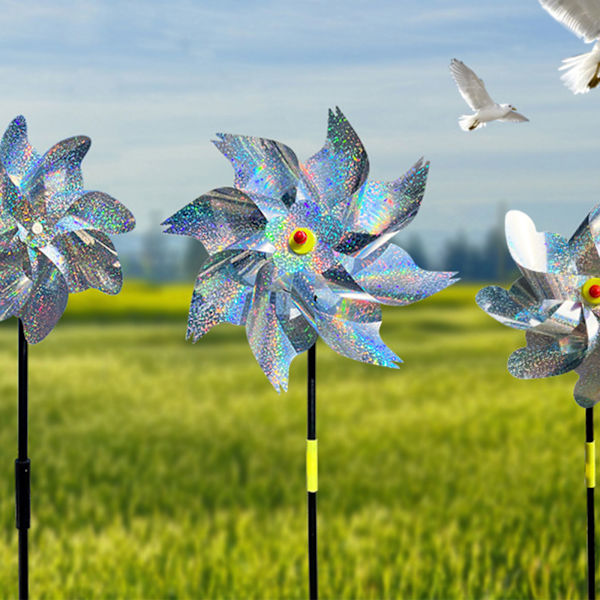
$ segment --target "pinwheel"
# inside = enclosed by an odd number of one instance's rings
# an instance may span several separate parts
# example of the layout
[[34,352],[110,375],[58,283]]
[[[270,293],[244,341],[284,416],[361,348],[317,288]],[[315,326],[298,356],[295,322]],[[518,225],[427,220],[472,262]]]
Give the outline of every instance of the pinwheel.
[[307,475],[309,498],[309,556],[311,597],[316,597],[316,517],[317,465],[315,403],[315,343],[319,335],[331,349],[348,358],[394,368],[400,360],[378,336],[382,318],[381,304],[406,305],[436,293],[453,282],[453,273],[433,272],[420,269],[392,238],[415,217],[424,194],[429,165],[421,159],[402,177],[392,182],[367,182],[369,162],[361,141],[339,109],[329,113],[327,138],[323,147],[303,164],[289,147],[268,139],[219,133],[215,145],[231,161],[235,173],[234,186],[216,189],[196,199],[165,221],[166,233],[192,236],[202,243],[210,255],[197,277],[190,308],[187,335],[195,342],[217,324],[225,322],[245,326],[250,347],[267,378],[278,391],[287,389],[290,362],[299,354],[308,351],[308,418]]
[[69,294],[92,288],[111,294],[119,293],[122,283],[122,273],[117,254],[108,234],[130,232],[135,224],[134,216],[119,202],[101,191],[84,191],[80,163],[90,147],[90,138],[78,136],[59,142],[43,155],[36,152],[28,142],[25,118],[20,115],[11,122],[0,143],[0,321],[15,315],[19,320],[19,455],[16,463],[17,525],[19,532],[19,576],[20,598],[28,597],[27,532],[30,520],[29,461],[27,446],[27,343],[38,343],[50,333],[65,310]]
[[481,308],[503,324],[526,332],[526,346],[515,351],[508,360],[508,370],[515,378],[530,379],[559,375],[573,370],[580,376],[573,391],[576,402],[586,409],[586,475],[588,522],[588,591],[591,598],[595,597],[594,497],[595,477],[595,459],[593,425],[593,407],[600,399],[600,206],[589,213],[577,230],[569,240],[557,234],[537,232],[532,220],[520,211],[509,211],[506,216],[506,236],[509,249],[522,274],[508,291],[497,286],[489,286],[479,291],[476,301]]

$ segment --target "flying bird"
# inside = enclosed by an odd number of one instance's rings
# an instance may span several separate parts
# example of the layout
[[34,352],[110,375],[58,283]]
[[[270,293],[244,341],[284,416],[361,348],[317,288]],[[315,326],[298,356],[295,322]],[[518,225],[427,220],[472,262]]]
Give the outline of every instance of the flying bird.
[[600,36],[600,2],[596,0],[539,0],[544,9],[586,43],[596,42],[590,52],[564,59],[562,66],[558,68],[565,73],[560,77],[565,85],[575,94],[586,93],[600,84]]
[[451,73],[461,95],[466,102],[475,113],[471,115],[463,115],[458,119],[459,125],[464,131],[470,131],[484,126],[488,122],[495,120],[503,122],[525,122],[530,120],[518,112],[511,104],[498,104],[491,98],[485,88],[484,83],[474,72],[460,60],[452,59],[450,66]]

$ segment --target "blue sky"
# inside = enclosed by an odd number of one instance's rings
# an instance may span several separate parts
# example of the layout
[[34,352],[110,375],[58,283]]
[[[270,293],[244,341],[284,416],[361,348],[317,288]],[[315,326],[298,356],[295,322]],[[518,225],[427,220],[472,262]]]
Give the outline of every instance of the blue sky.
[[[233,182],[229,164],[209,142],[217,131],[272,137],[290,145],[302,160],[321,147],[325,135],[327,107],[339,105],[361,137],[369,155],[373,179],[394,179],[424,154],[432,163],[430,181],[421,212],[408,231],[421,233],[435,251],[446,238],[462,231],[476,239],[498,219],[498,206],[526,210],[541,228],[569,234],[597,202],[600,174],[596,153],[600,91],[575,97],[561,84],[557,70],[562,58],[585,51],[584,44],[545,13],[536,0],[371,1],[183,2],[96,2],[56,0],[52,2],[0,2],[0,72],[3,80],[0,113],[5,124],[18,114],[27,116],[31,142],[42,152],[58,140],[76,134],[88,134],[94,142],[83,166],[86,188],[104,190],[129,205],[143,232],[201,193]],[[448,63],[453,56],[462,59],[483,78],[494,100],[512,103],[532,121],[525,124],[493,124],[472,134],[459,130],[456,117],[468,111],[449,76]]]

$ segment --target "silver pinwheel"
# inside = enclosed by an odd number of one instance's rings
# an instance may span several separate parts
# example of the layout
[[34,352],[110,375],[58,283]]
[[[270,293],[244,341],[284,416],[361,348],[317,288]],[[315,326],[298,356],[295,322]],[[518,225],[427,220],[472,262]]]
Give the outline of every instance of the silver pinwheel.
[[122,283],[121,265],[108,234],[130,232],[136,224],[133,215],[118,201],[102,192],[84,190],[80,163],[90,147],[90,138],[77,136],[59,142],[42,155],[29,145],[25,119],[20,115],[11,122],[0,143],[0,321],[15,315],[18,319],[18,456],[15,462],[16,526],[19,532],[19,598],[29,598],[28,555],[28,530],[30,526],[30,461],[28,453],[28,342],[36,343],[47,337],[66,309],[69,294],[92,288],[111,294],[119,293]]
[[406,252],[393,242],[393,237],[415,217],[423,197],[429,165],[420,160],[402,177],[391,182],[367,181],[369,162],[362,142],[339,109],[329,113],[327,140],[321,149],[302,164],[288,146],[268,139],[219,133],[215,145],[232,163],[235,173],[234,186],[215,189],[190,203],[165,221],[166,233],[191,236],[199,240],[210,254],[197,278],[188,319],[188,337],[196,341],[218,323],[227,322],[246,327],[249,344],[264,373],[276,389],[287,389],[289,366],[294,357],[312,347],[319,335],[335,352],[356,360],[394,368],[400,359],[382,342],[378,332],[382,321],[381,304],[406,305],[436,293],[453,282],[453,273],[425,271],[417,266]]
[[362,142],[339,109],[329,112],[327,138],[322,148],[302,164],[288,146],[268,139],[219,133],[215,145],[231,162],[235,171],[234,186],[219,188],[199,197],[165,221],[167,233],[193,236],[202,243],[210,255],[197,277],[188,320],[187,336],[195,341],[217,324],[227,322],[245,326],[249,344],[261,368],[277,391],[287,389],[289,366],[297,355],[307,350],[307,468],[309,597],[317,599],[317,521],[318,461],[316,427],[316,341],[319,336],[338,354],[361,361],[395,368],[399,359],[378,336],[382,318],[381,304],[406,305],[436,293],[453,282],[453,273],[421,270],[392,238],[414,218],[423,199],[429,165],[421,159],[402,177],[392,182],[367,182],[369,162]]
[[115,199],[102,192],[84,190],[80,164],[90,146],[90,139],[84,136],[76,136],[60,142],[41,155],[28,143],[25,117],[19,116],[11,122],[0,143],[0,286],[0,320],[15,316],[22,321],[27,342],[37,343],[51,331],[65,310],[69,294],[92,288],[111,294],[119,293],[122,283],[121,265],[108,234],[129,232],[134,228],[135,220],[131,212]]
[[506,217],[506,236],[509,249],[522,274],[509,290],[494,286],[484,288],[477,294],[477,304],[491,316],[508,326],[526,331],[527,346],[516,351],[509,357],[508,370],[516,377],[526,379],[558,375],[573,370],[580,375],[574,391],[575,400],[583,407],[590,407],[600,401],[600,349],[599,345],[600,287],[600,257],[596,244],[600,244],[598,229],[600,225],[600,211],[597,207],[589,214],[575,233],[569,240],[555,233],[539,233],[532,220],[522,212],[510,211]]
[[595,447],[593,425],[593,406],[600,401],[600,206],[590,212],[569,240],[555,233],[542,233],[537,231],[532,220],[522,212],[510,211],[506,216],[506,237],[510,252],[521,272],[521,277],[515,281],[509,290],[494,286],[485,287],[477,294],[477,304],[491,316],[505,325],[526,331],[526,346],[515,351],[508,360],[508,370],[516,377],[526,379],[547,377],[574,371],[579,375],[574,391],[575,401],[586,409],[585,480],[587,491],[587,525],[588,598],[595,598],[595,529],[594,506],[595,470]]

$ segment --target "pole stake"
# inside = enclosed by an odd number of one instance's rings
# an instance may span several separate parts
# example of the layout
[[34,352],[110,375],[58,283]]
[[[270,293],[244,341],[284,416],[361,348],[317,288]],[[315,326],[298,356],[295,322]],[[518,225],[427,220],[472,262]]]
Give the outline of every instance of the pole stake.
[[318,475],[316,425],[316,342],[308,351],[307,388],[307,471],[308,505],[308,551],[309,573],[309,594],[310,600],[318,600],[317,553],[317,501]]
[[587,549],[588,571],[588,599],[595,600],[596,595],[595,584],[595,526],[594,503],[595,473],[595,445],[594,436],[593,407],[586,408],[586,435],[585,458],[585,475],[587,491]]
[[16,517],[16,527],[18,531],[18,546],[19,600],[28,600],[29,596],[28,557],[28,530],[30,526],[30,460],[28,456],[28,345],[24,335],[23,325],[20,319],[18,325],[18,457],[15,462]]

